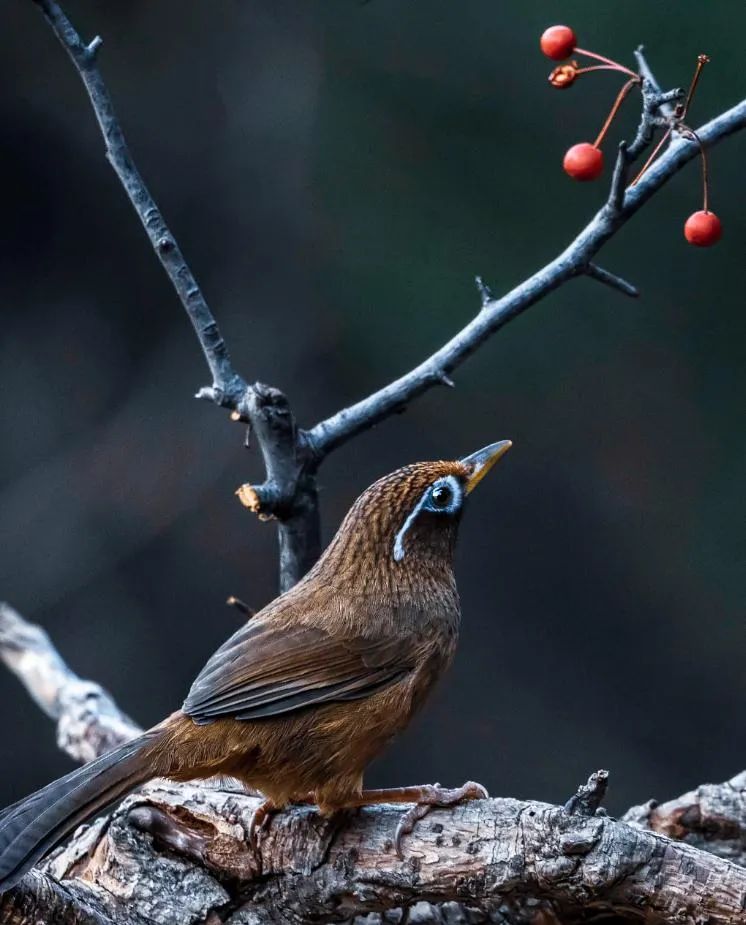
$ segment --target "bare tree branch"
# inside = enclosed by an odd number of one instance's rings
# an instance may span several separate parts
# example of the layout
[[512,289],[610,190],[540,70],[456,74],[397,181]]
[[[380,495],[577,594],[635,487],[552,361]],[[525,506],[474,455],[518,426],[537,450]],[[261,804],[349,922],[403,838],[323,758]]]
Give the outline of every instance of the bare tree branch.
[[623,818],[626,822],[647,828],[677,840],[684,840],[693,846],[714,853],[746,868],[746,770],[721,784],[705,784],[675,799],[659,804],[652,800],[645,804],[631,808]]
[[149,239],[184,307],[193,326],[213,378],[213,400],[226,407],[238,408],[248,385],[233,369],[226,345],[213,315],[176,241],[148,189],[131,156],[111,99],[97,64],[97,56],[103,41],[98,36],[89,43],[84,43],[59,5],[53,0],[32,0],[42,11],[74,64],[85,86],[105,142],[107,158],[115,171],[145,229]]
[[639,297],[639,290],[633,285],[619,276],[593,263],[589,263],[586,270],[586,274],[590,277],[618,291],[627,296],[634,298]]
[[713,925],[743,925],[746,870],[693,846],[596,814],[575,813],[545,803],[504,799],[474,801],[452,810],[435,810],[407,841],[404,861],[398,860],[392,843],[401,808],[370,806],[353,817],[321,818],[315,809],[297,807],[276,816],[257,849],[245,836],[258,800],[239,793],[188,786],[154,785],[127,800],[85,853],[59,855],[51,864],[57,877],[75,875],[70,883],[102,888],[104,909],[117,910],[116,925],[142,920],[185,925],[206,921],[243,923],[262,913],[267,921],[341,922],[366,913],[405,908],[423,899],[432,903],[460,902],[486,915],[501,911],[503,922],[560,921],[565,925],[588,920],[588,914],[616,914],[620,920],[639,921],[640,912],[659,923],[704,922]]
[[[587,274],[592,260],[607,241],[614,236],[659,189],[700,152],[695,142],[680,138],[673,141],[668,149],[634,188],[628,189],[618,206],[607,202],[561,254],[502,298],[491,301],[460,331],[443,346],[414,369],[373,394],[316,425],[307,434],[317,456],[323,456],[361,432],[399,411],[415,398],[437,385],[500,328],[571,279]],[[746,127],[746,99],[698,129],[697,133],[708,148]]]
[[286,398],[279,390],[258,383],[251,385],[235,371],[218,325],[196,280],[133,160],[96,59],[103,41],[98,36],[86,45],[56,0],[32,0],[41,10],[72,61],[86,89],[105,143],[107,158],[125,190],[193,326],[213,379],[212,385],[198,391],[197,397],[211,400],[220,406],[234,411],[238,419],[248,422],[256,433],[267,471],[265,483],[254,487],[257,508],[267,517],[278,521],[280,548],[280,585],[283,590],[295,583],[315,561],[320,551],[320,533],[317,495],[311,464],[313,460],[296,426]]
[[[663,95],[663,92],[647,60],[644,50],[644,46],[640,45],[634,52],[638,67],[639,73],[654,94]],[[661,100],[659,104],[661,113],[665,117],[669,117],[673,116],[674,110],[673,104],[680,99],[682,95],[682,91],[670,91],[666,99]]]
[[[746,871],[715,855],[745,860],[746,775],[740,775],[724,785],[707,785],[659,807],[652,803],[630,810],[622,824],[599,813],[607,776],[598,771],[563,808],[510,800],[479,801],[451,812],[438,812],[417,828],[403,865],[396,859],[390,839],[400,811],[374,807],[352,820],[321,820],[313,810],[295,809],[279,815],[257,853],[244,836],[256,802],[247,795],[194,786],[152,787],[130,800],[112,818],[87,827],[45,865],[49,873],[74,878],[59,886],[48,874],[33,870],[14,891],[0,898],[0,920],[20,923],[38,918],[77,925],[220,922],[242,925],[279,919],[342,921],[371,910],[392,910],[426,898],[443,904],[465,899],[490,916],[500,906],[503,922],[571,922],[585,918],[588,908],[637,920],[641,908],[664,923],[706,917],[710,925],[742,923],[746,904]],[[234,369],[218,326],[173,236],[134,165],[96,61],[100,37],[85,45],[55,0],[36,0],[82,78],[105,140],[107,156],[128,195],[194,327],[214,382],[197,394],[233,411],[256,435],[267,473],[263,485],[243,485],[239,495],[248,508],[279,523],[282,588],[288,587],[304,573],[319,553],[319,524],[315,471],[325,455],[437,384],[453,385],[449,374],[497,330],[570,279],[586,275],[631,297],[638,294],[633,284],[593,263],[593,258],[659,188],[699,152],[696,142],[678,137],[634,188],[626,188],[628,167],[650,143],[658,126],[671,126],[682,90],[662,91],[638,48],[643,98],[641,121],[632,143],[620,147],[606,203],[560,256],[498,300],[480,280],[481,312],[421,365],[367,398],[305,431],[298,428],[285,395],[263,384],[250,385]],[[57,720],[59,744],[78,760],[89,760],[139,731],[99,685],[81,680],[65,664],[42,629],[29,625],[6,605],[0,607],[0,655],[46,713]],[[746,100],[696,130],[700,140],[710,146],[746,127]]]
[[[277,389],[257,383],[252,386],[234,370],[217,323],[174,238],[134,164],[96,60],[101,38],[85,44],[56,0],[32,0],[40,7],[82,78],[105,140],[108,158],[125,189],[193,325],[213,377],[213,384],[196,394],[234,411],[234,418],[247,422],[256,434],[266,469],[265,483],[243,485],[237,494],[251,511],[278,522],[280,549],[280,587],[285,591],[306,572],[320,554],[320,529],[316,470],[325,456],[348,440],[404,408],[410,401],[437,385],[454,385],[449,374],[500,328],[560,286],[578,276],[587,275],[631,297],[638,293],[631,283],[591,262],[600,249],[664,183],[698,153],[698,146],[690,140],[677,139],[637,186],[625,192],[627,167],[651,141],[655,128],[672,118],[671,103],[682,97],[681,89],[662,92],[639,48],[636,53],[642,79],[643,107],[637,135],[629,146],[620,148],[607,203],[556,259],[498,300],[481,284],[482,311],[447,343],[417,367],[375,393],[306,430],[297,427],[287,398]],[[746,125],[746,100],[697,131],[703,142],[711,146]]]
[[7,604],[0,602],[0,658],[18,678],[38,705],[48,716],[57,721],[57,740],[59,747],[77,761],[83,763],[93,759],[135,736],[142,730],[119,709],[109,694],[99,684],[81,679],[68,666],[59,654],[45,631],[40,627],[29,623]]

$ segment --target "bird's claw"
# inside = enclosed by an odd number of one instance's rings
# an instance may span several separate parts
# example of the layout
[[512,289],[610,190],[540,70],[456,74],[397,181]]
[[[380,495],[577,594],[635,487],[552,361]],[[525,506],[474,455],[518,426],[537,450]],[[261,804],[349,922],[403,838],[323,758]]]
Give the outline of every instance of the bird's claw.
[[401,842],[404,836],[412,833],[417,822],[424,818],[435,807],[451,807],[467,801],[489,798],[487,790],[480,784],[472,781],[468,781],[460,787],[452,789],[442,788],[439,783],[422,786],[416,803],[402,815],[397,826],[394,841],[395,848],[398,858],[403,861],[403,855]]
[[269,827],[272,818],[279,810],[275,803],[269,799],[265,799],[254,811],[249,822],[247,834],[247,840],[250,846],[254,851],[258,851],[261,838]]

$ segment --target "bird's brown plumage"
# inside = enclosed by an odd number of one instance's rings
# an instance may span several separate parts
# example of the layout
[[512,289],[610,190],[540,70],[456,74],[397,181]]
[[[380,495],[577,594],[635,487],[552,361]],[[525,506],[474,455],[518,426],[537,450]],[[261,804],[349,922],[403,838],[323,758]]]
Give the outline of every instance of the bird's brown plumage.
[[479,477],[477,454],[462,461],[420,463],[402,468],[375,483],[357,499],[322,557],[303,580],[254,616],[213,655],[192,686],[182,708],[116,754],[60,780],[0,815],[0,889],[5,889],[78,822],[149,777],[184,780],[228,774],[261,791],[278,807],[311,795],[325,812],[360,802],[364,768],[408,722],[450,662],[456,646],[460,613],[451,560],[464,497]]
[[451,559],[458,517],[446,524],[424,518],[407,538],[409,550],[400,563],[392,558],[396,534],[427,487],[445,474],[467,479],[467,467],[453,462],[410,465],[376,482],[356,502],[320,561],[299,584],[264,608],[219,649],[198,676],[181,710],[165,721],[163,737],[152,743],[152,759],[163,776],[194,778],[195,755],[204,777],[219,773],[236,777],[266,794],[278,807],[313,792],[321,806],[328,809],[344,806],[362,790],[363,769],[407,723],[454,655],[460,612]]

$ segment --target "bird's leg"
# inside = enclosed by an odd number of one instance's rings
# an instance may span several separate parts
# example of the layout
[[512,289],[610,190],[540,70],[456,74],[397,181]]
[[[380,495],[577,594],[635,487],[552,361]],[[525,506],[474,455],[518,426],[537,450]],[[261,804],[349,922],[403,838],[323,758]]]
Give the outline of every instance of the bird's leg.
[[256,851],[259,846],[260,837],[268,827],[271,821],[272,816],[279,812],[280,808],[270,799],[264,799],[257,807],[252,814],[248,827],[247,838],[250,847]]
[[417,822],[423,818],[435,807],[451,807],[465,801],[488,798],[488,794],[484,786],[469,780],[459,788],[451,789],[443,788],[438,784],[374,790],[363,790],[358,798],[347,806],[361,806],[386,803],[413,803],[414,805],[402,815],[397,826],[394,841],[396,852],[399,858],[403,859],[401,843],[403,837],[412,833]]
[[[254,811],[250,819],[247,834],[248,843],[254,850],[258,850],[261,837],[267,832],[274,816],[285,808],[283,805],[278,805],[272,800],[267,797]],[[310,793],[304,797],[292,800],[293,804],[315,804],[314,795]]]

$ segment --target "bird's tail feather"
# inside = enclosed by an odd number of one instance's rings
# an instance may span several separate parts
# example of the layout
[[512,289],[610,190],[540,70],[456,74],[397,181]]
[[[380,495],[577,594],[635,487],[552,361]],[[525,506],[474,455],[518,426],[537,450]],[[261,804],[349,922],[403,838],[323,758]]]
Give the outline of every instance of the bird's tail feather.
[[153,732],[149,732],[55,781],[0,813],[0,893],[9,889],[22,877],[24,873],[79,825],[99,811],[123,798],[127,793],[152,776],[145,753],[145,746],[152,742]]

